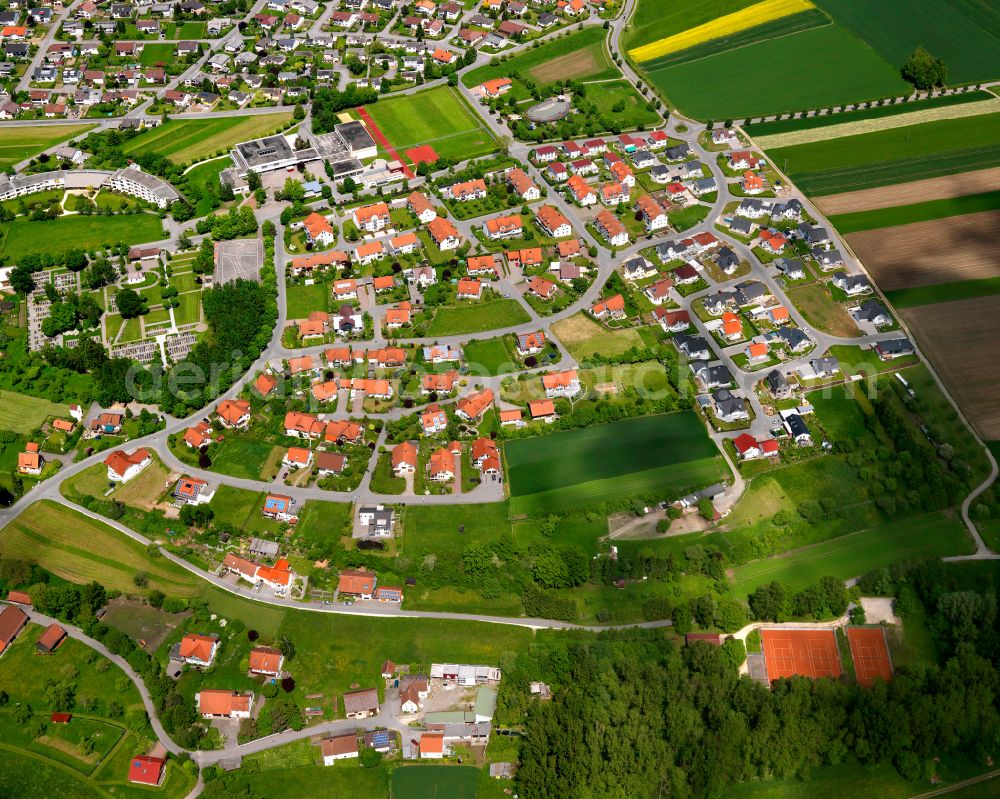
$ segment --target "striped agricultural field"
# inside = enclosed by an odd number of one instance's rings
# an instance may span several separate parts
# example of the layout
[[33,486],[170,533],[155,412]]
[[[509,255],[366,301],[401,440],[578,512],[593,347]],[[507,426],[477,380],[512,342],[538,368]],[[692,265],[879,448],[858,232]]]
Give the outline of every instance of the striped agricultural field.
[[798,145],[914,125],[921,123],[978,116],[1000,111],[1000,97],[976,102],[917,110],[907,113],[861,120],[847,121],[843,123],[775,134],[754,138],[754,143],[764,149]]
[[813,3],[808,0],[763,0],[746,8],[717,18],[711,21],[631,50],[629,54],[635,61],[645,62],[719,38],[727,36],[795,14],[814,9]]

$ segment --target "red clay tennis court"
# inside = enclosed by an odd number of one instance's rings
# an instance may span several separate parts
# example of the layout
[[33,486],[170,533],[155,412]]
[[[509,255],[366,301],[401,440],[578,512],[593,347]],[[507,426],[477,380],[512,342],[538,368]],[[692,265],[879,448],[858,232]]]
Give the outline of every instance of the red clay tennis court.
[[891,680],[893,672],[883,627],[851,627],[846,630],[857,681],[862,686],[869,687],[873,685],[876,679]]
[[761,629],[761,636],[768,681],[799,675],[812,678],[840,677],[842,669],[834,631],[818,629]]

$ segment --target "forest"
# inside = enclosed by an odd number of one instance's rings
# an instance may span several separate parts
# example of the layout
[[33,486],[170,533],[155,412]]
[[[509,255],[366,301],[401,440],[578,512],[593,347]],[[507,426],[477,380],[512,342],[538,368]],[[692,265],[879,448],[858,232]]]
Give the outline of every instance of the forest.
[[[595,797],[714,797],[734,783],[785,777],[807,778],[811,769],[823,765],[892,765],[904,778],[916,780],[934,775],[937,757],[964,757],[984,765],[995,754],[1000,726],[997,703],[1000,638],[996,626],[996,589],[992,577],[971,577],[950,564],[927,562],[879,570],[861,580],[864,594],[896,594],[904,626],[925,615],[939,661],[899,667],[893,680],[866,690],[847,680],[780,679],[769,689],[737,674],[735,643],[719,648],[700,642],[680,647],[661,631],[635,630],[602,633],[596,640],[572,640],[565,651],[521,657],[508,673],[510,685],[501,695],[500,716],[514,718],[528,710],[518,781],[520,795],[529,799],[554,796]],[[560,687],[551,703],[533,703],[527,693],[527,681],[545,675]]]

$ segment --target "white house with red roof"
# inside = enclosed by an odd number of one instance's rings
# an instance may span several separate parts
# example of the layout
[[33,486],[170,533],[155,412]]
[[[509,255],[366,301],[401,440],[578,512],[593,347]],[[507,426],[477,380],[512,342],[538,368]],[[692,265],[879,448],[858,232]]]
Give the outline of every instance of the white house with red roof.
[[115,450],[104,460],[104,464],[107,468],[107,476],[110,481],[125,483],[139,475],[152,461],[150,453],[144,448],[140,448],[128,454],[123,450]]

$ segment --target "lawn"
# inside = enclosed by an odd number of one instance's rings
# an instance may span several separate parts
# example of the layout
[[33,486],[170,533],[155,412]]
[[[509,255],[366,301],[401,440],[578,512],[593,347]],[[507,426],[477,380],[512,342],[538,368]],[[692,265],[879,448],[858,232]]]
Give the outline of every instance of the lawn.
[[9,391],[0,391],[0,430],[6,430],[18,433],[27,433],[40,426],[45,419],[54,416],[69,419],[69,410],[67,405],[43,399]]
[[[746,46],[690,62],[646,69],[650,79],[685,115],[700,119],[718,120],[801,110],[906,93],[910,87],[898,76],[898,71],[847,31],[835,25],[827,25]],[[788,64],[795,64],[794,75],[788,72]]]
[[176,46],[173,42],[147,42],[143,48],[140,58],[140,63],[144,66],[151,66],[159,64],[167,65],[171,63],[175,60],[174,54]]
[[471,340],[463,345],[464,358],[474,373],[478,374],[497,375],[512,373],[517,368],[507,347],[505,336],[482,340]]
[[95,250],[106,245],[110,246],[120,242],[129,245],[156,241],[166,238],[159,217],[155,215],[143,213],[134,215],[110,216],[62,216],[53,220],[35,221],[20,217],[6,223],[0,223],[0,258],[22,257],[29,254],[52,254],[56,252],[73,249]]
[[567,349],[572,356],[578,360],[583,360],[597,353],[608,356],[621,354],[634,347],[641,347],[646,343],[640,331],[632,328],[615,331],[608,330],[585,314],[581,312],[573,316],[559,321],[552,325],[552,332]]
[[437,799],[475,799],[479,780],[479,771],[474,767],[468,766],[423,765],[425,766],[407,766],[395,769],[392,774],[392,799]]
[[523,75],[543,84],[558,80],[607,80],[622,77],[610,61],[604,50],[605,31],[598,25],[556,39],[538,47],[529,49],[511,58],[501,61],[496,65],[486,65],[464,73],[461,77],[464,86],[471,87],[490,79]]
[[834,215],[829,217],[829,221],[843,234],[933,220],[966,214],[1000,209],[1000,190],[982,193],[934,200],[879,209]]
[[725,477],[726,470],[700,419],[692,411],[671,414],[640,417],[588,428],[559,432],[544,436],[509,441],[504,446],[513,510],[516,514],[554,511],[641,495],[654,495],[673,498],[686,491],[702,488]]
[[793,591],[802,589],[824,576],[834,576],[844,580],[902,560],[919,559],[971,553],[972,546],[967,532],[960,521],[943,512],[892,522],[792,551],[773,558],[748,563],[735,569],[734,590],[741,599],[764,583],[777,580]]
[[195,213],[198,217],[208,214],[213,210],[212,205],[213,197],[218,197],[221,186],[219,175],[221,171],[231,164],[230,158],[224,157],[202,163],[185,173],[188,185],[199,190],[201,196],[195,208]]
[[6,127],[0,145],[0,169],[4,169],[34,156],[64,140],[77,137],[92,129],[95,125],[49,125]]
[[807,400],[813,405],[815,417],[831,437],[832,441],[855,441],[861,439],[866,439],[865,443],[870,446],[876,445],[866,424],[866,413],[872,413],[871,403],[857,384],[848,384],[842,389],[813,391],[806,395]]
[[223,154],[237,143],[275,133],[288,125],[292,117],[290,112],[242,117],[222,117],[207,119],[170,120],[131,139],[123,145],[123,151],[132,155],[151,153],[164,156],[179,164],[192,162]]
[[810,325],[822,331],[838,337],[855,337],[860,335],[859,329],[843,305],[834,301],[827,286],[823,282],[790,288],[787,292],[789,298]]
[[[613,114],[618,120],[621,128],[627,129],[647,125],[656,125],[661,118],[656,111],[647,108],[647,102],[629,82],[623,80],[604,82],[588,89],[587,101],[595,104],[601,114]],[[623,110],[614,110],[619,103],[623,104]]]
[[329,310],[329,289],[328,284],[321,282],[310,285],[295,285],[287,287],[286,296],[287,319],[306,319],[312,311],[321,311],[325,312]]
[[898,289],[886,292],[886,296],[895,307],[900,308],[913,307],[935,303],[969,299],[1000,294],[1000,277],[993,277]]
[[249,479],[263,479],[265,464],[275,465],[281,458],[275,458],[276,449],[280,453],[280,449],[269,443],[234,434],[227,434],[219,450],[214,455],[212,461],[212,469],[227,475]]
[[427,336],[446,336],[481,332],[520,325],[529,322],[530,318],[522,306],[514,299],[504,298],[490,301],[467,305],[437,308],[434,317],[426,331]]
[[980,116],[938,121],[769,150],[767,154],[804,192],[818,195],[878,186],[951,174],[1000,164],[1000,112]]
[[349,535],[352,516],[352,506],[348,503],[337,503],[311,500],[299,509],[299,522],[296,527],[296,536],[311,544],[322,544],[329,543],[335,546],[339,545],[340,539],[346,530]]
[[947,64],[949,83],[965,83],[1000,78],[1000,28],[996,27],[1000,20],[995,9],[990,21],[982,3],[968,3],[961,0],[907,0],[904,4],[894,0],[816,0],[818,6],[871,47],[890,64],[902,65],[917,46],[922,46]]
[[65,506],[51,501],[42,501],[36,503],[5,527],[0,538],[0,557],[32,560],[59,577],[76,582],[98,581],[108,589],[132,593],[143,593],[131,579],[141,570],[148,575],[148,589],[158,589],[171,596],[190,597],[199,595],[203,587],[198,579],[180,567],[162,558],[149,559],[144,546],[112,528]]
[[181,294],[176,298],[179,304],[174,310],[174,317],[177,325],[180,326],[190,324],[195,324],[201,321],[201,296],[200,292],[189,292],[191,293]]
[[441,86],[429,90],[382,100],[365,108],[394,147],[401,153],[408,148],[429,143],[440,156],[460,160],[491,152],[495,149],[495,140],[453,87]]

